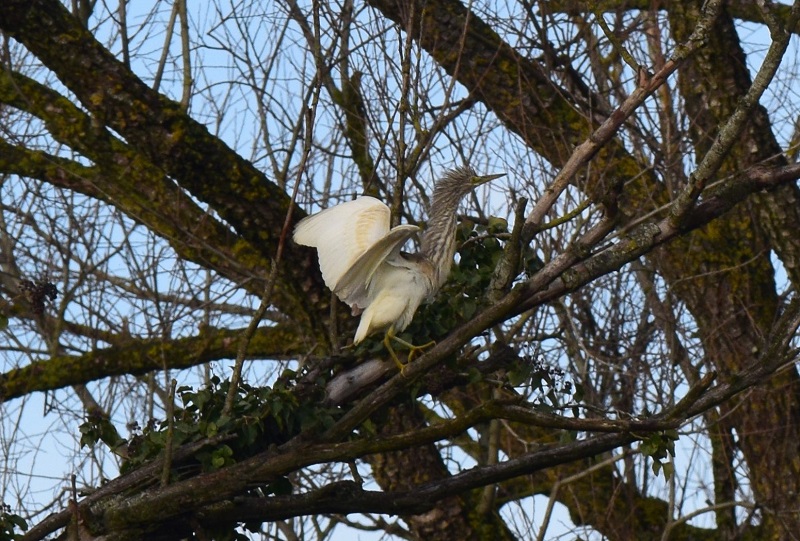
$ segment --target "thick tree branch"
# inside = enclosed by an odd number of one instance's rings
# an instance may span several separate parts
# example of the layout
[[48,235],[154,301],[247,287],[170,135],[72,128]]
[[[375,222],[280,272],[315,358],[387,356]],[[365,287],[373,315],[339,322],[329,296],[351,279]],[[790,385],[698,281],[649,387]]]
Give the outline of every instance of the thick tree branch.
[[[450,430],[461,430],[473,425],[491,410],[495,418],[515,417],[515,420],[539,423],[550,417],[555,421],[558,417],[526,412],[519,417],[514,408],[488,402],[487,409],[444,424],[448,429],[432,426],[419,433],[403,434],[378,441],[361,441],[332,444],[303,445],[304,436],[300,436],[272,451],[267,452],[232,466],[228,475],[214,472],[148,494],[148,498],[139,498],[109,512],[107,519],[117,527],[128,527],[136,524],[127,517],[140,516],[148,504],[171,506],[173,501],[183,501],[182,505],[201,506],[223,501],[227,498],[226,493],[250,479],[267,480],[315,463],[349,460],[374,452],[384,452],[451,436]],[[394,493],[385,501],[408,502],[421,498],[427,501],[433,501],[470,489],[532,473],[539,470],[601,453],[636,440],[632,433],[625,431],[594,437],[564,445],[554,445],[494,465],[480,466],[448,478],[420,485],[408,495]],[[760,359],[732,383],[723,383],[707,391],[714,376],[707,376],[689,392],[684,400],[651,419],[627,426],[632,430],[658,430],[677,427],[690,418],[746,389],[763,382],[783,366],[796,360],[796,352],[787,348],[800,323],[800,302],[794,301],[784,314]],[[205,486],[214,486],[218,489],[213,495],[203,494]],[[158,512],[159,520],[168,518],[170,511]],[[558,422],[575,423],[561,418]],[[591,421],[587,421],[581,428],[587,428]],[[280,517],[296,516],[287,514]]]
[[[408,366],[402,375],[397,375],[356,404],[324,437],[334,440],[341,438],[448,356],[453,354],[473,337],[508,318],[560,297],[599,277],[618,270],[627,264],[678,237],[697,229],[723,215],[755,192],[771,189],[800,179],[800,164],[774,168],[754,168],[715,188],[714,195],[701,201],[688,216],[680,228],[676,228],[667,217],[658,222],[647,222],[639,225],[607,249],[584,260],[578,255],[585,249],[590,251],[592,244],[579,249],[572,247],[554,259],[529,280],[519,285],[497,302],[454,331],[450,335]],[[355,393],[358,385],[351,381],[348,393]]]
[[[800,302],[795,301],[785,312],[760,360],[732,383],[723,383],[708,391],[713,376],[706,376],[677,404],[651,419],[624,421],[600,421],[561,418],[494,402],[487,403],[462,417],[423,429],[378,440],[359,440],[350,442],[305,444],[306,436],[302,435],[275,449],[271,449],[222,470],[205,474],[117,502],[110,507],[95,507],[98,501],[91,497],[83,505],[91,505],[98,511],[103,508],[103,520],[109,532],[138,526],[144,519],[154,525],[191,509],[202,510],[227,509],[225,501],[241,493],[257,479],[266,484],[277,477],[317,463],[352,460],[368,454],[402,449],[451,437],[482,421],[492,418],[502,418],[539,425],[578,430],[620,430],[616,432],[563,445],[553,445],[495,465],[477,467],[449,478],[420,485],[407,493],[385,493],[370,509],[376,512],[419,512],[412,502],[422,499],[431,504],[437,500],[470,489],[532,473],[541,469],[601,453],[639,439],[631,434],[677,427],[695,415],[770,377],[777,369],[793,361],[797,353],[786,349],[800,324]],[[315,505],[335,505],[322,497],[324,492],[316,495],[265,501],[253,505],[263,520],[302,515],[308,508],[295,506],[312,499]],[[356,492],[353,501],[341,510],[363,503]],[[59,528],[60,521],[48,519],[49,528]],[[389,501],[397,502],[393,510],[383,507]],[[153,476],[158,474],[158,466],[152,465]],[[126,487],[123,478],[116,482]],[[48,533],[36,528],[39,534]]]
[[[563,166],[573,154],[576,146],[588,140],[601,125],[592,106],[599,102],[593,95],[573,95],[551,79],[544,66],[512,48],[487,24],[458,0],[437,0],[423,4],[415,0],[368,0],[370,4],[411,34],[439,65],[469,90],[471,97],[482,102],[513,132],[518,134],[527,145],[557,167]],[[597,166],[579,173],[586,176],[584,189],[596,202],[609,198],[607,193],[619,179],[630,180],[617,205],[621,213],[632,216],[644,204],[668,201],[657,179],[632,157],[618,138],[611,137],[622,122],[612,121],[610,125],[617,124],[607,135],[603,145],[591,145],[589,153]],[[581,183],[584,179],[574,177],[578,169],[571,169],[565,180]],[[421,15],[412,21],[409,15],[415,11]],[[662,81],[657,77],[652,82],[656,88]],[[607,174],[612,162],[614,175]],[[644,85],[645,92],[652,92],[653,88]]]
[[[113,205],[134,220],[165,239],[180,257],[214,270],[251,292],[255,292],[262,283],[257,279],[266,272],[266,260],[248,241],[238,238],[225,226],[195,204],[173,184],[165,180],[162,172],[146,168],[133,151],[115,144],[111,162],[105,162],[101,165],[85,166],[72,160],[19,146],[11,145],[0,139],[0,172],[35,179],[89,196]],[[75,119],[66,108],[53,109],[53,114],[60,118],[59,123],[72,124]],[[91,153],[86,157],[93,158],[95,154]]]
[[650,252],[655,248],[710,223],[724,214],[756,192],[773,189],[800,179],[800,164],[771,168],[754,168],[729,181],[715,187],[714,194],[700,201],[677,227],[668,216],[658,222],[646,222],[636,226],[610,247],[567,270],[545,288],[535,277],[524,285],[529,291],[528,298],[517,307],[522,311],[537,306],[572,291],[596,278],[619,269],[624,265]]
[[[96,121],[111,128],[123,136],[128,144],[195,197],[207,203],[248,242],[268,258],[274,255],[290,202],[289,197],[250,163],[239,156],[203,126],[185,114],[180,105],[166,98],[147,86],[109,52],[56,0],[10,0],[0,5],[0,29],[24,45],[71,90]],[[316,311],[310,307],[325,304],[326,293],[312,251],[289,246],[284,257],[285,265],[305,277],[301,283],[289,276],[282,276],[281,287],[276,288],[274,301],[286,313],[300,315],[317,322],[325,310]],[[315,293],[319,303],[299,302],[310,293]]]
[[[29,365],[0,374],[0,402],[23,396],[38,391],[45,391],[88,382],[112,376],[125,374],[138,375],[166,368],[186,368],[217,360],[235,358],[241,329],[234,330],[207,328],[196,336],[168,341],[131,339],[129,343],[91,352],[78,356],[60,356],[33,362]],[[299,355],[304,350],[303,341],[293,330],[281,325],[273,327],[263,327],[256,332],[248,348],[248,358],[282,358]]]
[[[607,13],[613,13],[623,11],[644,11],[654,9],[666,10],[669,6],[665,3],[659,2],[655,3],[651,0],[619,0],[615,2],[592,2],[585,0],[549,0],[540,4],[543,12],[548,14],[563,13],[575,16],[585,15],[599,9]],[[757,1],[751,0],[727,0],[726,8],[732,17],[745,21],[762,24],[766,24],[764,14]],[[768,8],[778,20],[787,25],[791,19],[791,6],[781,3],[775,2],[768,4]],[[791,28],[792,33],[800,34],[800,28],[796,22]]]

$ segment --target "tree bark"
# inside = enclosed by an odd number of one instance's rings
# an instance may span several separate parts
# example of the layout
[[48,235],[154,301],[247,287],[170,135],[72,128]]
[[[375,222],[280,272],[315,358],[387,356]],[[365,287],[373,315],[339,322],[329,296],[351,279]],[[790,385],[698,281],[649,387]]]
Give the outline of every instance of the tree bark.
[[[475,499],[481,491],[474,491],[463,495],[447,497],[437,502],[434,508],[423,514],[401,517],[408,523],[416,537],[421,540],[458,541],[466,539],[483,540],[514,540],[513,535],[494,509],[482,516],[476,516]],[[373,470],[376,480],[384,491],[401,492],[408,491],[421,484],[449,477],[449,473],[436,446],[432,444],[366,457]],[[379,435],[383,437],[418,430],[427,424],[420,413],[418,404],[413,402],[390,407],[380,420],[376,419]]]
[[[167,176],[190,194],[219,212],[221,216],[249,246],[256,248],[266,260],[275,257],[279,244],[285,243],[282,271],[271,301],[286,314],[297,321],[310,321],[309,329],[324,329],[329,295],[322,281],[314,251],[295,246],[286,239],[292,228],[283,227],[291,202],[286,193],[259,171],[183,111],[180,105],[164,97],[146,85],[108,51],[56,0],[9,0],[0,4],[0,29],[25,46],[70,89],[104,131],[106,125],[123,136],[127,144],[151,166],[160,169],[166,176],[148,178],[154,192],[163,190],[157,183],[168,183]],[[74,145],[89,134],[85,131],[72,133]],[[128,212],[136,210],[123,199],[117,203]],[[326,333],[319,333],[316,340],[326,343]],[[294,219],[302,218],[300,210],[294,208]],[[113,171],[108,171],[107,180],[113,182]],[[263,265],[263,259],[258,259],[253,266]]]
[[[798,237],[788,238],[785,232],[799,230],[796,186],[790,184],[739,207],[735,211],[676,244],[661,260],[661,269],[694,315],[700,329],[707,362],[725,378],[729,378],[755,361],[756,354],[763,349],[779,307],[772,266],[768,256],[773,249],[796,273]],[[737,443],[748,463],[750,483],[758,504],[763,506],[765,538],[778,539],[800,530],[796,495],[800,493],[800,380],[796,369],[790,368],[748,394],[723,404],[720,415],[735,431]],[[703,156],[719,127],[732,112],[751,84],[745,58],[732,19],[724,10],[717,20],[708,44],[680,68],[678,81],[692,123],[690,131],[697,155]],[[766,163],[783,165],[785,161],[764,108],[759,106],[737,144],[722,167],[720,177]],[[682,2],[668,8],[669,20],[677,39],[683,39],[699,15],[700,2]],[[701,269],[704,273],[687,281],[691,269]],[[728,483],[728,479],[715,479],[718,484]]]
[[[698,321],[709,367],[729,377],[753,362],[758,351],[762,351],[779,306],[768,252],[781,247],[790,266],[796,266],[797,239],[783,237],[771,244],[760,225],[758,208],[740,206],[727,216],[652,255],[654,263]],[[531,60],[521,58],[480,19],[455,0],[439,0],[422,5],[409,0],[370,0],[370,4],[404,27],[436,61],[519,135],[527,144],[557,166],[569,155],[570,144],[583,139],[591,126],[554,87]],[[800,462],[798,450],[800,418],[797,370],[788,370],[753,392],[723,408],[723,412],[738,411],[734,421],[739,443],[752,469],[754,490],[770,516],[771,538],[789,531],[800,531],[800,522],[786,496],[800,493]],[[724,13],[712,31],[712,45],[682,69],[680,79],[691,117],[698,117],[697,126],[707,129],[694,131],[699,157],[730,109],[712,112],[702,96],[716,96],[726,88],[737,89],[728,96],[733,102],[750,85],[730,19]],[[743,163],[727,163],[720,175],[745,169],[778,154],[775,145],[765,149],[756,139],[768,134],[769,124],[761,109],[742,146],[745,150],[754,144],[760,151]],[[664,202],[662,186],[643,173],[638,184],[626,186],[625,205],[632,209],[647,209]],[[639,167],[617,144],[612,144],[593,160],[596,171],[613,171],[625,178],[635,178]],[[668,7],[678,42],[687,37],[700,16],[696,4],[691,14],[680,11],[682,3],[671,3]],[[797,209],[791,206],[797,188],[786,188],[787,207],[767,209],[776,215],[773,238],[780,233],[777,228],[796,223]],[[592,187],[603,184],[600,179],[590,180],[585,191],[596,199],[603,192]],[[564,130],[559,138],[550,128],[556,124]],[[735,73],[725,73],[721,67],[738,69]],[[697,84],[709,86],[706,92],[698,90]],[[707,72],[698,71],[698,65],[706,64]],[[766,429],[769,437],[756,437]]]

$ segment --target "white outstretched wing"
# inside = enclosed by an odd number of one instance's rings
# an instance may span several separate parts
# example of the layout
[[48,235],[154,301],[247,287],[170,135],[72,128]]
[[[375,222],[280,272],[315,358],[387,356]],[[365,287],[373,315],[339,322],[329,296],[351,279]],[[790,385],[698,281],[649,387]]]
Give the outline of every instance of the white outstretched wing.
[[384,203],[372,197],[364,196],[352,201],[331,207],[300,221],[295,228],[293,238],[296,243],[317,248],[320,267],[325,284],[333,291],[345,274],[365,252],[389,233],[390,217],[390,210]]
[[420,228],[414,225],[401,225],[390,230],[387,235],[380,239],[371,246],[354,262],[337,283],[333,290],[341,300],[352,306],[356,306],[363,309],[369,304],[368,289],[371,281],[376,271],[386,260],[397,256],[405,242],[418,232]]

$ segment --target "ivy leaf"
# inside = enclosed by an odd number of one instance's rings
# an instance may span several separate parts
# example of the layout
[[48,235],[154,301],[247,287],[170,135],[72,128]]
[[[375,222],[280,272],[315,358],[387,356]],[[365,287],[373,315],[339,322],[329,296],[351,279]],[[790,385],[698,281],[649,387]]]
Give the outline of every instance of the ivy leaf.
[[501,217],[489,216],[488,221],[487,228],[488,232],[495,234],[500,233],[504,233],[508,231],[508,221]]

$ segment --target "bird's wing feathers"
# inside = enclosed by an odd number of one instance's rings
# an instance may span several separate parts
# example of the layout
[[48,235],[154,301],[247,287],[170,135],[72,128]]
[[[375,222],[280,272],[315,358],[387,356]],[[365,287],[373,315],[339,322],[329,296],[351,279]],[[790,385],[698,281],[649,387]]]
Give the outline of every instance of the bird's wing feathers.
[[300,221],[295,228],[293,238],[296,243],[317,248],[320,267],[325,284],[332,290],[336,291],[336,286],[364,253],[389,233],[390,210],[383,202],[371,197],[365,196],[324,210]]
[[368,289],[371,281],[379,266],[389,259],[397,255],[406,241],[417,233],[420,228],[414,225],[401,225],[394,228],[371,246],[352,264],[332,289],[340,299],[349,305],[364,308],[368,305]]

